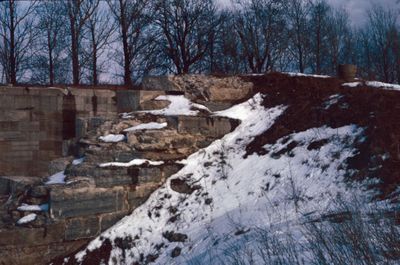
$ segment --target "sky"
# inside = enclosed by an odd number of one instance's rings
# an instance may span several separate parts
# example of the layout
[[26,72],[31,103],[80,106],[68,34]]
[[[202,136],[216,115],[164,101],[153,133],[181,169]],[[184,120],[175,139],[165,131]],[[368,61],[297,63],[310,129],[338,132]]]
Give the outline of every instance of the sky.
[[[396,2],[399,2],[398,0],[327,0],[331,5],[337,8],[342,8],[346,9],[349,13],[351,21],[355,26],[362,25],[366,22],[367,18],[367,10],[375,4],[379,4],[393,9],[396,5]],[[221,4],[225,5],[229,4],[232,0],[219,0]],[[397,4],[399,12],[400,12],[400,3]]]

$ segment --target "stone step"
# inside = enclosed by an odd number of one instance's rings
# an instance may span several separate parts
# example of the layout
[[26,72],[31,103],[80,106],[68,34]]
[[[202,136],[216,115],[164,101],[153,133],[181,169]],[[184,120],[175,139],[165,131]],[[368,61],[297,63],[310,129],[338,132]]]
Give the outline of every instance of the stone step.
[[140,166],[122,167],[111,166],[109,167],[100,167],[96,164],[83,163],[83,164],[73,167],[66,171],[67,176],[67,181],[71,181],[77,177],[84,177],[93,179],[96,187],[104,187],[108,188],[118,186],[132,186],[141,185],[147,183],[154,183],[158,184],[163,182],[167,178],[179,171],[182,167],[182,165],[173,163],[168,163],[158,166],[148,166],[144,165]]
[[118,212],[127,209],[124,197],[124,189],[121,187],[116,187],[112,189],[96,188],[92,187],[78,188],[71,188],[64,186],[54,187],[50,193],[50,213],[52,218],[58,219],[81,216],[87,216],[104,213]]
[[156,190],[161,184],[147,183],[130,187],[123,187],[121,186],[109,188],[90,187],[78,188],[73,188],[66,186],[60,186],[53,188],[50,194],[50,217],[57,222],[71,218],[82,218],[86,219],[90,217],[108,215],[126,213],[136,208],[147,199],[150,194]]

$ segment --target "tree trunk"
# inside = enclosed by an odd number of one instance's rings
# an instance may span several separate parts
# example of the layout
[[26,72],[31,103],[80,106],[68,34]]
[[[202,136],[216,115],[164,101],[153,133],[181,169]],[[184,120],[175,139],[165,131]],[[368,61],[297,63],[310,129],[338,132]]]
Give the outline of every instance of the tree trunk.
[[14,0],[9,1],[10,7],[10,55],[9,53],[10,66],[9,70],[10,80],[11,84],[15,85],[16,83],[16,66],[15,47],[15,28],[14,19],[15,17]]
[[72,64],[73,84],[74,85],[79,85],[80,81],[79,78],[80,75],[79,70],[79,53],[78,46],[77,33],[73,21],[71,21],[71,48]]
[[49,30],[47,33],[47,40],[49,60],[49,66],[48,70],[49,78],[49,84],[52,86],[54,83],[54,72],[53,55],[53,51],[51,41],[51,34]]
[[124,6],[121,0],[120,2],[120,12],[121,34],[123,46],[124,60],[124,84],[129,87],[132,86],[131,68],[130,53],[128,39],[128,28],[125,14],[126,10],[125,9],[125,4]]
[[94,47],[93,52],[93,56],[92,60],[93,66],[92,64],[93,70],[93,77],[92,75],[93,81],[93,85],[97,86],[98,85],[98,81],[97,64],[97,47]]

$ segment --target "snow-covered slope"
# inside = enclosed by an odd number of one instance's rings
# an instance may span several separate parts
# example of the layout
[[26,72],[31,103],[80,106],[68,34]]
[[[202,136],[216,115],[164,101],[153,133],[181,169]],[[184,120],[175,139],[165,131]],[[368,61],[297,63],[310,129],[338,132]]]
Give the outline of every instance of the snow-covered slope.
[[[215,114],[241,120],[241,124],[231,133],[194,154],[184,161],[185,167],[173,176],[142,205],[131,214],[109,229],[73,257],[65,258],[65,262],[87,263],[98,249],[103,249],[102,257],[97,257],[97,264],[144,264],[150,262],[157,264],[230,264],[231,257],[240,250],[257,249],[256,237],[263,231],[275,226],[274,233],[289,233],[296,235],[295,240],[299,247],[306,239],[301,235],[299,226],[306,220],[317,220],[329,213],[339,210],[338,202],[358,201],[366,206],[374,194],[373,190],[366,188],[376,180],[357,182],[344,181],[349,172],[346,161],[358,152],[354,147],[356,143],[365,141],[364,128],[351,124],[337,128],[326,127],[312,128],[285,136],[274,143],[263,145],[264,154],[246,154],[246,147],[257,136],[269,129],[280,115],[284,114],[287,106],[281,105],[266,109],[262,104],[264,95],[256,94],[253,98],[232,108]],[[255,262],[246,264],[266,264],[262,252],[252,251],[251,258]],[[184,192],[174,187],[177,178],[188,189]],[[307,251],[303,251],[300,258],[307,264]]]

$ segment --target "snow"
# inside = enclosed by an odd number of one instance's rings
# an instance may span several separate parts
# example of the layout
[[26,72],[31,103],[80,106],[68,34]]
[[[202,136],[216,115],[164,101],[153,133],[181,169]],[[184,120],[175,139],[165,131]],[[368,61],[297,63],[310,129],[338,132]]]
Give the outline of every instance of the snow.
[[[49,177],[48,176],[48,180],[45,183],[45,185],[62,184],[66,184],[65,180],[66,176],[64,173],[64,171],[60,171]],[[81,158],[75,159],[72,161],[72,165],[78,165],[84,162],[85,158],[83,157]]]
[[36,205],[30,205],[23,203],[22,204],[22,205],[17,208],[17,210],[22,211],[48,211],[49,207],[49,205],[48,204]]
[[[364,129],[352,124],[338,128],[332,128],[324,126],[294,133],[284,137],[271,144],[264,145],[265,155],[250,154],[246,157],[246,147],[258,135],[268,130],[285,111],[286,106],[278,106],[266,109],[261,105],[263,98],[259,93],[247,102],[214,114],[242,120],[241,124],[232,132],[182,161],[185,165],[179,172],[169,178],[163,186],[154,192],[146,202],[90,243],[87,248],[74,255],[80,263],[87,252],[99,248],[104,240],[128,237],[140,239],[135,241],[133,248],[123,250],[113,243],[109,264],[132,264],[142,255],[158,253],[159,257],[154,264],[221,264],[220,260],[232,247],[246,245],[246,238],[257,233],[257,229],[275,226],[297,233],[297,226],[304,220],[304,216],[312,216],[319,217],[323,213],[334,211],[336,206],[333,202],[338,197],[347,202],[355,198],[365,203],[376,194],[364,188],[374,180],[367,182],[349,183],[344,181],[345,174],[350,174],[346,167],[346,160],[358,153],[353,144],[364,140]],[[199,189],[190,194],[177,193],[171,188],[170,180],[177,178],[183,179],[190,185],[198,185]],[[167,230],[185,234],[189,238],[184,242],[170,242],[162,236]],[[171,258],[171,251],[178,246],[183,250],[179,257]],[[177,209],[175,222],[171,222],[171,207]],[[323,142],[320,146],[310,148],[310,143]],[[233,235],[239,230],[250,231],[242,235]],[[165,246],[159,250],[154,247],[161,243]]]
[[72,165],[78,165],[83,163],[85,159],[84,157],[76,159],[75,158],[72,162]]
[[144,164],[148,164],[154,166],[158,166],[164,164],[164,162],[162,161],[152,161],[145,159],[134,159],[129,162],[125,163],[121,162],[115,162],[103,163],[98,166],[101,167],[112,167],[110,166],[119,167],[124,167],[139,166]]
[[65,184],[65,180],[66,176],[64,173],[64,171],[60,171],[49,177],[47,182],[45,182],[45,185],[60,184]]
[[354,87],[353,88],[358,86],[362,84],[361,82],[351,82],[349,83],[345,83],[341,85],[343,86],[350,87]]
[[141,130],[156,130],[165,128],[168,125],[167,122],[161,123],[153,122],[149,122],[151,123],[146,123],[140,124],[136,126],[125,129],[124,132],[129,132]]
[[29,223],[35,220],[37,216],[35,213],[33,213],[28,215],[27,215],[21,218],[17,221],[18,222],[16,223],[20,225]]
[[[191,116],[195,116],[200,112],[197,110],[203,110],[209,112],[211,111],[208,108],[202,105],[192,102],[183,95],[163,95],[158,97],[154,100],[166,100],[171,102],[170,105],[163,109],[158,110],[142,111],[138,111],[141,112],[150,113],[154,115],[162,115],[169,116],[180,115]],[[126,118],[129,115],[125,115]]]
[[323,78],[329,78],[332,76],[322,75],[318,75],[308,74],[300,73],[288,72],[284,72],[284,74],[286,74],[292,77],[300,76],[301,77],[306,77]]
[[[380,88],[390,90],[400,90],[400,85],[396,84],[393,84],[385,83],[377,81],[366,81],[365,84],[367,86],[376,88]],[[363,84],[362,82],[353,82],[349,83],[345,83],[341,85],[343,86],[350,87],[356,87]]]
[[390,90],[400,90],[400,85],[394,84],[385,83],[376,81],[367,81],[366,84],[368,86],[374,87],[387,89]]
[[111,134],[104,136],[100,136],[99,139],[100,140],[107,143],[115,143],[119,142],[124,141],[126,137],[125,136],[125,135],[120,134],[114,135],[116,134]]
[[323,108],[327,110],[328,109],[332,106],[338,103],[344,96],[339,94],[333,94],[335,95],[331,95],[328,99],[328,100],[323,103]]

